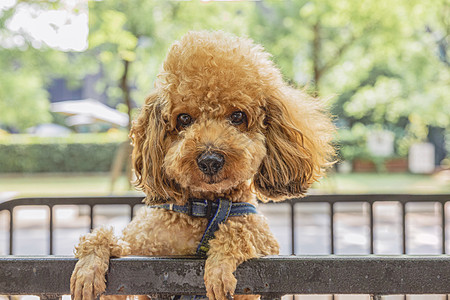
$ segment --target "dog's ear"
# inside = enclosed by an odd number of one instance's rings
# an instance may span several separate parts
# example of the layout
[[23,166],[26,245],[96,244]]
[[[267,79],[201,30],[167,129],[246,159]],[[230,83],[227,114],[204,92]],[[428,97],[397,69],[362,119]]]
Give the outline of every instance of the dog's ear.
[[284,87],[275,91],[268,97],[266,107],[266,118],[264,122],[266,141],[267,154],[253,180],[253,188],[259,198],[263,201],[279,201],[289,198],[303,196],[312,183],[321,177],[325,169],[331,165],[330,161],[334,154],[334,150],[331,144],[335,129],[330,117],[324,110],[318,99],[314,99],[302,92],[289,87]]
[[174,197],[178,190],[175,183],[167,178],[162,167],[165,154],[164,142],[166,134],[166,123],[162,116],[161,112],[163,104],[155,91],[147,98],[138,118],[134,121],[129,135],[132,141],[133,147],[132,158],[134,170],[137,177],[135,183],[136,187],[141,189],[147,196],[146,200],[147,204],[151,204],[165,202],[169,198]]

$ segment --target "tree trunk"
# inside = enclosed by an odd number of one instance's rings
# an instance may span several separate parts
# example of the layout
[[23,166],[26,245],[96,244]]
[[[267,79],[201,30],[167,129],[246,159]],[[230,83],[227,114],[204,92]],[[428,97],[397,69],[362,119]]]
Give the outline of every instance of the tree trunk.
[[[111,176],[111,180],[110,191],[113,192],[116,180],[120,175],[125,165],[126,174],[128,179],[129,189],[131,189],[132,174],[131,169],[131,157],[132,147],[130,141],[126,141],[120,145],[114,159],[110,172]],[[129,118],[128,127],[129,132],[131,128],[131,119],[132,105],[131,101],[130,88],[128,84],[128,77],[129,71],[130,61],[126,60],[123,60],[124,66],[124,70],[121,79],[120,84],[123,94],[124,101],[128,109],[127,113]]]
[[127,107],[128,111],[127,111],[129,119],[128,126],[128,130],[132,129],[131,128],[131,118],[132,106],[131,102],[130,89],[128,83],[128,75],[129,71],[130,61],[126,60],[123,60],[124,64],[124,69],[123,74],[121,79],[121,83],[120,85],[123,93],[124,101]]
[[320,21],[317,21],[313,26],[313,39],[312,50],[313,70],[314,84],[315,96],[319,96],[319,85],[322,74],[321,66],[320,65],[321,40],[320,33]]

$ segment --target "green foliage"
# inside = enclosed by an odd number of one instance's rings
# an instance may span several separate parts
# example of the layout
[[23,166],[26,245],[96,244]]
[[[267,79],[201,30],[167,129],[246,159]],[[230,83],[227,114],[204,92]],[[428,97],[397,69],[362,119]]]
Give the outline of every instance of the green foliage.
[[0,74],[0,125],[5,125],[16,129],[22,131],[28,127],[43,123],[50,122],[52,119],[49,110],[50,105],[48,98],[49,96],[46,87],[50,80],[49,73],[55,74],[53,67],[61,63],[63,66],[65,62],[65,54],[55,52],[52,54],[48,52],[27,48],[26,50],[16,49],[0,49],[0,69],[2,70]]
[[0,124],[13,127],[22,130],[40,123],[46,123],[51,121],[51,116],[49,110],[49,105],[48,96],[40,77],[28,72],[16,71],[13,78],[9,73],[1,72],[0,75]]
[[369,123],[382,124],[385,122],[392,123],[396,123],[407,105],[402,98],[403,92],[401,83],[398,79],[383,77],[378,77],[374,85],[372,86],[365,86],[359,89],[344,106],[345,112],[357,119],[361,119],[369,115]]
[[0,173],[7,173],[61,172],[105,172],[110,170],[114,155],[118,144],[113,143],[101,144],[59,144],[35,144],[25,145],[27,144],[0,145]]
[[[29,126],[50,120],[45,86],[52,77],[62,76],[75,86],[87,74],[101,72],[105,76],[97,87],[99,92],[106,92],[112,105],[126,112],[124,80],[130,88],[129,94],[134,104],[140,106],[153,86],[154,80],[170,44],[189,30],[224,30],[240,35],[247,35],[266,48],[282,71],[287,81],[329,99],[333,112],[338,118],[339,127],[348,128],[350,135],[356,135],[353,141],[343,138],[342,144],[354,146],[351,156],[360,155],[358,132],[361,126],[375,126],[395,132],[397,155],[405,155],[410,143],[427,139],[428,125],[450,129],[450,49],[449,0],[420,1],[416,0],[383,1],[363,0],[308,0],[288,1],[267,0],[255,2],[110,0],[89,2],[89,49],[83,53],[71,55],[42,46],[38,50],[26,35],[23,47],[0,49],[0,123],[22,130]],[[5,25],[19,3],[0,16],[1,34],[5,34]],[[34,5],[55,9],[59,2],[40,1]]]
[[395,132],[399,139],[407,136],[409,141],[427,139],[427,126],[431,125],[446,128],[450,128],[450,84],[450,74],[448,50],[450,28],[448,21],[450,5],[446,0],[428,2],[418,1],[343,1],[325,0],[323,1],[265,1],[257,4],[258,11],[255,15],[255,24],[251,28],[251,35],[264,44],[269,51],[274,54],[276,62],[280,65],[285,75],[294,82],[312,88],[324,97],[336,95],[331,102],[334,114],[339,118],[339,125],[350,128],[356,123],[375,124]]
[[8,9],[0,11],[0,121],[0,126],[7,126],[22,133],[28,127],[53,121],[50,113],[49,95],[46,88],[53,78],[64,77],[75,86],[79,85],[86,71],[90,69],[85,63],[81,67],[77,58],[71,57],[68,53],[51,48],[40,41],[37,41],[26,32],[21,31],[17,32],[9,30],[6,26],[17,11],[29,7],[37,9],[50,10],[56,9],[61,5],[58,1],[35,1],[31,3],[20,1]]
[[338,143],[337,147],[339,159],[342,161],[351,161],[357,158],[364,159],[368,159],[371,157],[366,147],[368,130],[363,124],[359,123],[349,129],[343,129],[339,130],[337,139]]
[[112,0],[110,1],[96,1],[90,2],[90,20],[89,49],[84,54],[85,56],[94,57],[98,68],[104,70],[104,78],[101,87],[107,94],[111,105],[117,105],[123,102],[124,94],[121,80],[125,72],[123,64],[124,59],[130,63],[130,68],[127,72],[127,83],[134,87],[131,92],[132,99],[135,103],[142,104],[152,87],[160,66],[170,44],[189,30],[224,30],[240,35],[248,35],[254,4],[249,2],[243,3],[204,3],[196,1],[183,2],[169,1],[156,1],[134,0],[128,1]]
[[38,137],[27,135],[0,135],[0,173],[24,173],[47,172],[106,172],[110,170],[115,154],[119,146],[126,138],[123,133],[116,133],[114,134],[79,134],[58,138],[55,137],[51,138]]

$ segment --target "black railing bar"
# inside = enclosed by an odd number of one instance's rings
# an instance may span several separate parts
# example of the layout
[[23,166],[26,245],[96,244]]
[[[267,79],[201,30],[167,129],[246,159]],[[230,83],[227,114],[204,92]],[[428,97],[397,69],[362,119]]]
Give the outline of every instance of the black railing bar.
[[334,203],[329,203],[330,205],[330,253],[333,254],[335,253],[334,236]]
[[402,202],[401,203],[402,224],[402,253],[405,254],[407,253],[406,236],[406,203]]
[[13,249],[14,231],[14,207],[10,207],[12,208],[8,209],[10,217],[9,232],[9,254],[12,255],[13,253]]
[[369,203],[369,227],[370,233],[369,231],[370,237],[370,254],[374,254],[374,218],[373,203]]
[[129,205],[130,209],[130,221],[133,219],[134,215],[134,208],[135,204],[131,204]]
[[95,206],[94,204],[90,204],[89,207],[90,223],[90,230],[92,231],[94,227],[94,206]]
[[446,254],[446,216],[445,207],[445,203],[440,203],[441,218],[442,232],[442,254]]
[[53,206],[51,205],[48,206],[49,210],[49,255],[52,255],[53,253],[53,241],[54,243],[53,237],[54,221]]
[[93,204],[97,205],[108,204],[106,205],[115,204],[122,204],[126,205],[133,204],[140,204],[144,198],[141,196],[102,196],[100,197],[43,197],[21,198],[14,199],[10,200],[0,203],[0,211],[13,207],[25,205],[88,205]]
[[371,203],[376,202],[398,202],[402,203],[413,202],[439,202],[444,203],[450,201],[450,194],[325,194],[321,195],[309,195],[304,198],[295,198],[291,201],[298,202],[328,202],[332,203],[341,202],[367,202]]
[[[343,202],[367,202],[371,203],[380,201],[381,202],[398,202],[402,203],[413,202],[436,202],[445,203],[450,201],[450,194],[330,194],[328,195],[310,195],[304,198],[295,198],[291,200],[296,203],[301,202],[305,203],[312,202],[326,202],[330,203]],[[0,211],[14,207],[24,205],[88,205],[92,203],[101,205],[102,204],[141,204],[144,197],[142,196],[98,196],[88,197],[46,197],[18,198],[0,203]]]
[[295,243],[296,239],[295,234],[296,236],[295,225],[295,204],[292,200],[290,203],[290,208],[291,226],[291,254],[294,255],[295,255],[296,251],[296,247]]

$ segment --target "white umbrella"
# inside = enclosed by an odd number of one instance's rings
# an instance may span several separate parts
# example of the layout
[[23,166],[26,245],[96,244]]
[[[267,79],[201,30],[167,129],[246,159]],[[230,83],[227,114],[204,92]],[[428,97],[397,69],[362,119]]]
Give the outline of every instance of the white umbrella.
[[94,120],[91,116],[83,114],[78,114],[80,115],[73,115],[66,118],[66,123],[69,127],[70,126],[89,125],[95,123],[95,118]]
[[100,121],[124,127],[128,126],[129,119],[127,114],[118,111],[114,109],[109,107],[98,101],[93,99],[86,99],[82,100],[76,100],[56,102],[51,104],[51,111],[68,115],[75,116],[84,116],[81,118],[87,119],[91,119],[96,121]]

